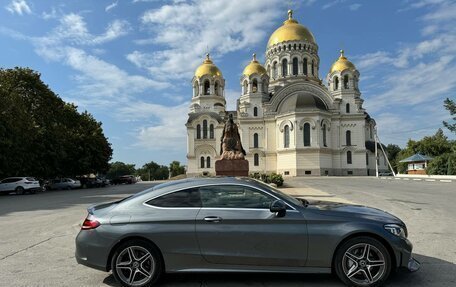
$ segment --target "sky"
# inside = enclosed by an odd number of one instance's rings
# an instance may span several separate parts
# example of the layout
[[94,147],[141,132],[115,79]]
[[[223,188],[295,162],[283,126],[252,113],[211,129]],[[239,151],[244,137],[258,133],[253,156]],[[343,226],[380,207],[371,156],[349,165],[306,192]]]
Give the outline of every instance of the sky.
[[361,74],[360,85],[365,110],[376,120],[380,140],[385,144],[394,143],[404,148],[409,138],[417,140],[442,128],[451,139],[455,138],[442,125],[442,120],[450,120],[450,115],[442,106],[446,97],[455,99],[456,77],[456,0],[308,0],[294,1],[272,0],[116,0],[83,0],[75,1],[53,0],[0,0],[0,68],[28,67],[40,73],[43,81],[65,101],[75,103],[80,111],[88,111],[103,124],[103,129],[114,150],[113,161],[132,163],[139,167],[150,160],[167,166],[174,159],[186,164],[186,122],[192,93],[191,80],[194,72],[208,51],[226,79],[227,110],[235,110],[235,103],[241,92],[239,80],[244,67],[255,52],[262,63],[269,36],[287,19],[287,9],[294,9],[294,18],[312,31],[319,47],[320,76],[324,81],[331,65],[338,57],[340,49],[345,49],[345,54],[356,66]]

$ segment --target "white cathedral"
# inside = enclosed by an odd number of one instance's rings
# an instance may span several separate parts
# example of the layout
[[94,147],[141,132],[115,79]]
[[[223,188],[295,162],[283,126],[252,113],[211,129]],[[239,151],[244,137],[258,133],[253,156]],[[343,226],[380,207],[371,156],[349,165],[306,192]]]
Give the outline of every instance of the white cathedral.
[[[354,64],[347,59],[342,51],[326,76],[326,86],[319,77],[319,65],[318,46],[312,33],[292,17],[292,11],[289,11],[287,20],[270,36],[266,50],[266,60],[264,66],[259,63],[254,54],[252,61],[244,68],[240,81],[242,93],[237,101],[237,111],[225,111],[226,103],[224,95],[225,81],[220,70],[207,55],[205,60],[196,70],[192,80],[193,94],[187,124],[187,176],[195,176],[205,174],[215,175],[215,160],[220,158],[222,130],[229,114],[232,114],[240,133],[242,144],[246,152],[250,172],[277,173],[287,176],[352,175],[375,175],[374,133],[376,124],[362,106],[363,102],[358,86],[360,75]],[[381,155],[378,161],[380,170],[387,170],[385,159]]]

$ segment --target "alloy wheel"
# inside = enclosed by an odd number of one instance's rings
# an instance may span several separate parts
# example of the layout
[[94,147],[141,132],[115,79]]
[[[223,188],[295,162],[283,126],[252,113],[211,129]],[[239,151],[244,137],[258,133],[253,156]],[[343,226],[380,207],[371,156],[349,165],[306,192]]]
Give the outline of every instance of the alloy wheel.
[[369,286],[380,280],[383,276],[386,270],[386,260],[384,254],[374,245],[366,243],[359,243],[352,246],[346,250],[343,256],[341,264],[342,264],[342,270],[348,279],[359,286]]
[[139,246],[129,246],[122,250],[117,257],[115,264],[115,266],[119,279],[130,286],[140,286],[150,281],[154,274],[156,264],[154,258],[150,252],[146,248]]

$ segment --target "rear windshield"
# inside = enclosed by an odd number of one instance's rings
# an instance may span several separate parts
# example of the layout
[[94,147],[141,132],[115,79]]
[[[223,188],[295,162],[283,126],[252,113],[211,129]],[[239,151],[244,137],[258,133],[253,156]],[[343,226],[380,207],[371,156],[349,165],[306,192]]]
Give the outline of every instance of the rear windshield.
[[29,177],[27,177],[26,180],[29,181],[36,181],[35,178]]

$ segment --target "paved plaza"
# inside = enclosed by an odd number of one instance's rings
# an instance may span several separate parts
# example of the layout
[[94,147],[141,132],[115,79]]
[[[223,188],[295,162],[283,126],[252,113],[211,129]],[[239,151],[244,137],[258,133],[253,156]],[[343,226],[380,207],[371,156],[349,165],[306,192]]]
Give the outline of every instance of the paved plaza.
[[[112,201],[152,186],[157,183],[140,183],[133,185],[112,186],[104,188],[63,191],[50,191],[35,195],[20,196],[16,195],[0,196],[0,286],[118,286],[111,274],[90,269],[77,264],[74,257],[74,239],[79,230],[79,225],[86,216],[86,207],[93,203]],[[376,207],[395,214],[406,222],[417,259],[422,262],[422,269],[414,274],[399,274],[389,279],[388,286],[456,286],[456,280],[456,212],[456,183],[407,181],[358,177],[317,177],[287,179],[285,191],[292,194],[318,200],[330,200],[352,202]],[[160,286],[343,286],[336,277],[328,275],[246,274],[169,274]]]

